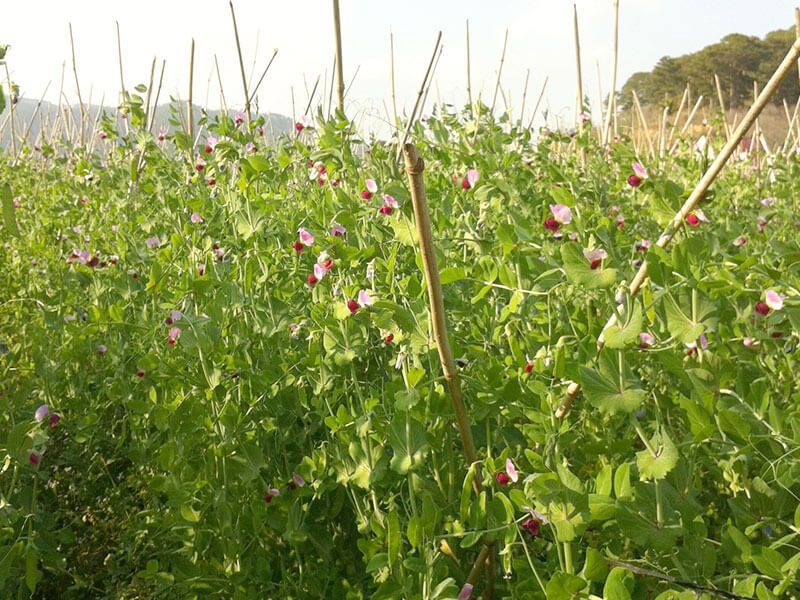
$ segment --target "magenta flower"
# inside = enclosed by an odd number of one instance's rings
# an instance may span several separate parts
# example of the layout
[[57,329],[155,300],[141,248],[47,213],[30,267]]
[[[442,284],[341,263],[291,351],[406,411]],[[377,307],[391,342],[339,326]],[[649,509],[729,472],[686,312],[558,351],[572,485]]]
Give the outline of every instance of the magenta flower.
[[465,583],[461,589],[459,594],[457,600],[469,600],[472,596],[473,589],[473,585],[469,583]]
[[151,249],[157,247],[161,245],[161,241],[159,237],[155,236],[153,236],[146,239],[146,244],[147,248]]
[[642,180],[648,179],[649,176],[647,171],[640,162],[632,162],[632,169],[634,174]]
[[341,237],[345,235],[346,233],[346,228],[343,226],[339,224],[334,224],[331,229],[331,235],[337,237]]
[[190,221],[194,224],[202,223],[203,222],[203,218],[199,213],[195,212],[193,212],[190,217]]
[[237,112],[234,119],[235,124],[237,127],[239,126],[245,121],[246,115],[244,112]]
[[686,220],[689,225],[693,227],[697,227],[702,223],[709,222],[702,210],[698,209],[691,213],[686,216]]
[[319,256],[317,260],[317,264],[322,266],[326,272],[332,268],[334,264],[333,260],[326,252],[322,252]]
[[107,347],[105,345],[101,344],[100,344],[97,349],[97,353],[99,356],[103,356],[107,351]]
[[388,194],[384,194],[383,197],[384,203],[392,208],[398,208],[399,206],[398,202],[396,201],[394,197]]
[[550,209],[556,222],[562,225],[569,224],[572,218],[572,214],[571,210],[568,206],[561,204],[556,204],[554,205],[550,205]]
[[641,332],[639,335],[640,342],[639,347],[641,349],[645,349],[650,347],[655,344],[655,338],[650,333],[646,332]]
[[168,132],[168,130],[166,126],[162,125],[159,130],[158,139],[159,144],[163,144],[163,143],[166,139]]
[[49,408],[47,404],[43,404],[37,408],[34,414],[34,417],[37,422],[42,422],[49,413]]
[[245,148],[246,152],[251,153],[255,153],[257,149],[256,145],[252,142],[248,142],[245,146]]
[[205,168],[206,163],[202,156],[198,155],[195,166],[195,170],[199,172],[202,172]]
[[181,329],[177,327],[171,327],[168,333],[168,343],[170,346],[174,346],[179,338],[181,334]]
[[634,174],[630,174],[627,179],[627,182],[630,186],[634,188],[638,188],[642,183],[642,179],[638,176]]
[[298,234],[300,242],[305,246],[312,246],[315,240],[314,236],[305,229],[300,227],[298,230]]
[[747,243],[747,239],[743,236],[739,236],[732,242],[734,246],[738,247],[742,247],[743,246]]
[[474,188],[476,184],[479,180],[480,176],[479,172],[475,169],[471,169],[467,171],[466,179],[468,183],[470,188]]
[[770,309],[775,310],[781,310],[783,307],[783,296],[772,290],[767,290],[765,293],[765,302]]
[[652,245],[652,244],[649,240],[645,239],[642,239],[635,243],[635,248],[637,251],[646,252]]
[[293,339],[298,339],[299,335],[299,333],[300,325],[296,323],[292,323],[289,325],[290,337]]
[[301,115],[298,121],[295,125],[295,129],[299,132],[306,128],[310,127],[314,123],[309,115]]
[[49,421],[49,426],[51,429],[55,429],[60,421],[61,418],[59,414],[54,413],[50,416]]
[[295,473],[292,477],[292,480],[297,487],[301,487],[305,486],[305,481],[300,475]]
[[506,471],[511,481],[515,483],[518,481],[519,475],[515,466],[511,459],[507,457],[506,464]]
[[41,460],[42,452],[36,450],[32,450],[29,454],[29,464],[33,466],[38,466]]
[[584,248],[583,253],[584,256],[590,264],[591,269],[597,269],[601,264],[604,259],[608,258],[608,254],[605,250],[601,249],[587,250],[589,249]]
[[322,279],[327,273],[327,269],[323,265],[319,263],[315,263],[313,268],[313,272],[315,279],[314,283],[316,283]]
[[361,289],[358,294],[358,302],[362,307],[372,305],[374,302],[374,300],[365,289]]
[[353,315],[357,313],[361,307],[358,302],[354,299],[349,299],[346,304],[349,311]]

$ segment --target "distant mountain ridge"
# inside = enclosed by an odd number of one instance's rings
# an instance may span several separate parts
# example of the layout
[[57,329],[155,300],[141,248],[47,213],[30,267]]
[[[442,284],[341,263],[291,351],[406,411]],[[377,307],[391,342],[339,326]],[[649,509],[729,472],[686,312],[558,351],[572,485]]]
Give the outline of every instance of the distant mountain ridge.
[[[58,110],[58,105],[44,100],[37,115],[36,109],[39,102],[33,99],[21,98],[16,105],[14,114],[15,128],[18,139],[28,129],[27,141],[32,144],[38,139],[42,123],[51,125],[55,122]],[[268,143],[272,143],[280,134],[293,131],[293,124],[290,117],[276,113],[262,113],[265,120],[265,136]],[[161,126],[165,126],[170,130],[176,129],[169,122],[173,115],[168,104],[159,104],[155,111],[153,133],[157,132]],[[6,148],[11,143],[11,131],[10,122],[6,122],[5,127],[0,135],[0,147]],[[94,123],[101,108],[101,105],[91,104],[85,108],[90,123]],[[62,109],[70,111],[76,123],[80,118],[80,107],[74,104],[68,106],[62,105]],[[198,122],[202,116],[203,107],[194,107],[195,132],[198,130]],[[223,110],[205,110],[210,120],[223,113]],[[115,106],[103,106],[102,111],[112,116],[118,109]],[[0,127],[7,117],[11,106],[7,106],[5,111],[0,114]],[[229,110],[228,114],[233,117],[237,111]]]

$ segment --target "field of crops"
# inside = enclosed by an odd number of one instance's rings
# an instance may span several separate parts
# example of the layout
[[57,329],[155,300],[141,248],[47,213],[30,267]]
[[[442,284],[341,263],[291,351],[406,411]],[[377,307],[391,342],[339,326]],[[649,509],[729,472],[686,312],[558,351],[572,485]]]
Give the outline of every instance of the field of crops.
[[[113,114],[98,123],[93,150],[57,139],[0,154],[3,248],[0,263],[0,597],[52,599],[179,599],[348,598],[444,600],[457,598],[588,599],[800,598],[800,396],[795,378],[800,327],[800,156],[794,151],[737,151],[697,207],[684,216],[678,212],[726,138],[676,135],[673,147],[647,153],[624,134],[604,145],[589,122],[571,131],[534,130],[477,102],[462,109],[439,105],[411,128],[409,139],[420,152],[448,334],[466,410],[453,413],[453,377],[443,377],[410,185],[397,142],[363,138],[342,112],[303,117],[293,133],[268,146],[262,118],[243,114],[201,120],[197,142],[177,126],[149,133],[142,98],[134,93],[123,107],[125,128]],[[471,456],[456,417],[464,417],[476,450]],[[648,277],[640,288],[629,288],[644,263]],[[669,245],[655,243],[679,216]]]

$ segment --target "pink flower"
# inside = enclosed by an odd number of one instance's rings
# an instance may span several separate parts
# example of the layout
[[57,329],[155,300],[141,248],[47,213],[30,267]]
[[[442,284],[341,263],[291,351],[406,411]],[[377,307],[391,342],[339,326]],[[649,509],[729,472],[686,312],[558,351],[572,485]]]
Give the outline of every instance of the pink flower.
[[161,241],[158,236],[153,236],[146,239],[146,244],[147,248],[151,249],[155,247],[157,247],[161,245]]
[[345,235],[346,233],[346,228],[343,226],[339,224],[334,224],[331,229],[331,235],[335,237],[341,237]]
[[572,214],[571,210],[568,206],[561,204],[557,204],[555,205],[550,205],[550,209],[553,215],[553,218],[560,224],[564,225],[570,223],[572,218]]
[[469,600],[471,599],[474,586],[469,583],[465,583],[461,589],[457,598],[457,600]]
[[753,338],[749,337],[745,337],[744,339],[743,337],[743,345],[748,348],[756,348],[761,345],[758,341]]
[[642,180],[648,179],[648,173],[641,163],[637,162],[632,162],[632,168],[635,175]]
[[269,488],[263,499],[266,503],[270,503],[274,497],[276,497],[280,496],[280,490],[276,488]]
[[618,229],[624,229],[625,224],[625,220],[624,216],[621,214],[617,216],[616,221],[616,225]]
[[506,471],[511,481],[515,483],[518,481],[519,475],[514,464],[510,458],[507,458],[506,463]]
[[333,260],[326,252],[322,252],[319,256],[317,260],[317,264],[322,266],[326,272],[332,268],[334,264]]
[[367,191],[371,194],[377,193],[377,186],[376,182],[372,179],[366,179],[365,182],[365,186]]
[[584,256],[590,264],[591,269],[597,269],[601,264],[604,259],[608,258],[608,254],[605,250],[601,249],[587,250],[589,249],[584,248],[583,252]]
[[372,305],[374,302],[374,300],[365,289],[361,289],[358,294],[358,303],[363,307]]
[[313,122],[310,116],[306,115],[302,115],[298,121],[295,125],[295,129],[299,132],[306,128],[311,126]]
[[293,482],[297,487],[301,487],[305,486],[305,481],[300,475],[295,473],[292,477]]
[[202,156],[198,155],[195,166],[195,170],[199,172],[201,172],[204,170],[206,163]]
[[101,344],[99,344],[97,349],[97,353],[99,356],[103,356],[107,351],[107,347],[105,345]]
[[639,347],[641,349],[645,349],[653,346],[655,342],[655,338],[650,333],[646,332],[641,332],[639,335],[640,342]]
[[83,205],[84,205],[88,204],[89,200],[88,196],[84,195],[80,200],[80,204]]
[[165,140],[168,133],[168,130],[166,126],[162,125],[159,130],[158,139],[159,144],[162,144]]
[[33,466],[38,466],[40,462],[42,454],[41,452],[36,450],[32,450],[29,454],[29,464]]
[[298,232],[300,242],[305,246],[312,246],[315,240],[314,236],[305,229],[301,227]]
[[474,188],[480,177],[479,172],[475,169],[471,169],[467,171],[466,179],[468,183],[470,188]]
[[745,245],[747,243],[747,239],[743,236],[740,236],[733,241],[733,245],[737,247],[741,247]]
[[34,414],[34,417],[37,422],[42,422],[49,413],[49,409],[48,405],[44,404],[37,408]]
[[237,127],[239,126],[245,121],[246,115],[244,112],[237,112],[234,119],[235,124]]
[[315,278],[315,283],[319,281],[324,277],[327,272],[324,266],[318,263],[315,263],[313,269],[313,274]]
[[49,427],[54,430],[57,426],[61,419],[60,415],[55,413],[50,416],[49,421]]
[[783,307],[783,297],[775,291],[771,290],[767,290],[765,293],[765,298],[764,303],[772,310],[781,310]]
[[190,217],[190,221],[195,224],[201,223],[203,222],[203,218],[199,213],[195,212],[193,212]]
[[248,142],[245,146],[245,151],[249,153],[254,153],[258,150],[257,149],[256,145],[252,142]]
[[398,208],[399,206],[398,202],[396,201],[394,197],[388,194],[384,194],[383,197],[384,203],[389,206],[393,208]]
[[637,251],[646,252],[652,245],[651,241],[644,239],[642,239],[635,243],[635,248]]
[[767,220],[763,217],[759,216],[757,219],[757,225],[760,232],[763,232],[766,227],[767,223]]
[[168,345],[174,346],[181,334],[181,329],[177,327],[172,327],[168,333]]
[[760,200],[760,204],[765,207],[768,207],[777,202],[777,199],[773,197],[766,197]]

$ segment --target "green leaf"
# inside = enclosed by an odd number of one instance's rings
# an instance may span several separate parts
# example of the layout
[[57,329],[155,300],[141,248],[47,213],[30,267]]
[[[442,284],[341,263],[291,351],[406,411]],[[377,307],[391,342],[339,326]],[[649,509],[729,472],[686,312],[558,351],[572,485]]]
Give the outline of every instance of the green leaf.
[[465,269],[461,267],[448,267],[440,270],[440,279],[441,285],[444,285],[462,280],[466,278],[467,274]]
[[631,463],[624,463],[617,468],[614,477],[614,492],[617,499],[627,498],[632,496],[632,486],[630,480],[630,473]]
[[577,576],[562,572],[559,572],[554,575],[546,585],[545,593],[548,600],[570,600],[578,596],[578,593],[585,588],[587,584],[584,580]]
[[409,416],[398,412],[391,426],[389,434],[389,441],[393,451],[393,455],[390,464],[391,468],[398,473],[405,474],[420,464],[427,453],[428,447],[426,430],[419,422]]
[[752,549],[752,561],[760,573],[772,578],[777,579],[781,579],[781,568],[784,563],[784,558],[782,554],[777,551],[765,546],[754,546]]
[[387,538],[389,565],[393,565],[399,560],[402,543],[398,513],[397,510],[392,510],[388,512],[387,521],[388,523]]
[[7,232],[11,235],[18,237],[21,235],[17,224],[15,210],[13,203],[12,193],[11,188],[7,185],[2,185],[0,188],[0,202],[2,202],[2,206],[4,225]]
[[270,170],[270,162],[263,156],[259,155],[255,155],[248,158],[247,160],[251,167],[256,171],[260,173]]
[[180,509],[180,513],[183,519],[190,523],[194,523],[199,522],[200,518],[200,512],[195,510],[190,504],[183,504]]
[[563,263],[563,267],[569,280],[588,289],[603,288],[611,287],[616,282],[617,274],[615,269],[607,268],[602,268],[592,269],[586,258],[584,257],[582,249],[576,244],[572,243],[567,243],[561,247],[561,252]]
[[689,343],[695,341],[704,331],[704,326],[700,323],[694,321],[684,313],[673,297],[667,293],[664,298],[668,329],[672,337],[682,343]]
[[470,502],[473,492],[473,484],[476,474],[476,466],[474,463],[469,467],[462,486],[460,502],[460,513],[462,521],[467,521],[469,514],[469,508]]
[[25,564],[25,583],[31,593],[35,592],[39,580],[42,574],[38,569],[39,555],[37,548],[33,544],[29,544],[26,549]]
[[608,566],[602,554],[597,550],[591,547],[586,550],[586,557],[583,570],[583,577],[589,581],[596,582],[601,582],[605,581],[608,571]]
[[602,333],[606,348],[614,349],[621,349],[626,347],[637,341],[642,330],[642,310],[637,302],[627,317],[627,320],[622,323],[615,323],[604,329]]
[[635,411],[641,404],[646,396],[646,392],[638,387],[638,383],[632,376],[628,370],[620,376],[618,369],[613,360],[608,358],[609,354],[604,354],[601,359],[599,371],[586,367],[580,367],[580,377],[584,394],[591,404],[603,412],[609,413],[624,412],[629,413]]
[[653,450],[647,449],[637,453],[637,466],[639,470],[640,480],[659,480],[665,478],[668,473],[676,466],[679,458],[679,454],[674,444],[663,428],[660,432],[655,434],[650,441],[650,445]]
[[629,571],[620,567],[615,567],[611,571],[606,580],[603,592],[603,598],[606,600],[630,600],[635,583],[633,574]]

